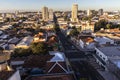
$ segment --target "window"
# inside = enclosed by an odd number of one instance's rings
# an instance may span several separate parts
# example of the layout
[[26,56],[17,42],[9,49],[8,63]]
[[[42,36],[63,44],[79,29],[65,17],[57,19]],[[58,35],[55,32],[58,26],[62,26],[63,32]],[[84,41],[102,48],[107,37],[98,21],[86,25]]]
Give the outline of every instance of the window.
[[103,59],[104,60],[105,60],[104,56]]
[[102,57],[102,55],[99,56]]

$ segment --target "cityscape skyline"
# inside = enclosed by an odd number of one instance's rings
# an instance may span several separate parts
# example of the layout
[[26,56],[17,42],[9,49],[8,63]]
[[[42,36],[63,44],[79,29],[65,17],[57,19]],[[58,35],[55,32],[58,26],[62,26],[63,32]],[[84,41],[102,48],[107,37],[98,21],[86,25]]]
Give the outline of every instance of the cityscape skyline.
[[46,6],[55,10],[71,10],[71,5],[75,3],[77,3],[79,6],[79,10],[83,10],[92,9],[98,10],[98,9],[102,8],[107,11],[118,10],[120,10],[119,8],[120,6],[119,4],[120,2],[119,0],[114,1],[112,0],[78,0],[80,1],[76,0],[58,0],[60,1],[56,0],[58,1],[52,0],[33,0],[35,1],[31,0],[18,0],[20,1],[16,0],[18,1],[14,0],[2,0],[1,3],[0,7],[0,11],[11,11],[16,10],[31,11],[36,11],[40,10],[41,12],[41,8],[44,6]]

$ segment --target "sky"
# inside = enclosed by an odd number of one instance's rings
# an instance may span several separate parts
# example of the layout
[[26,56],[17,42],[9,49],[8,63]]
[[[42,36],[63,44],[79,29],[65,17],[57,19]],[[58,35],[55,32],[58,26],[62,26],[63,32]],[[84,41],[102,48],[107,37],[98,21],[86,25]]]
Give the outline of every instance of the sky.
[[114,10],[120,10],[120,0],[0,0],[0,11],[4,10],[3,11],[7,10],[5,11],[20,10],[42,10],[40,9],[44,6],[48,6],[46,7],[51,8],[55,10],[71,10],[71,7],[73,3],[77,3],[79,5],[79,9],[82,10],[93,9],[97,9],[95,10],[102,8],[107,11]]

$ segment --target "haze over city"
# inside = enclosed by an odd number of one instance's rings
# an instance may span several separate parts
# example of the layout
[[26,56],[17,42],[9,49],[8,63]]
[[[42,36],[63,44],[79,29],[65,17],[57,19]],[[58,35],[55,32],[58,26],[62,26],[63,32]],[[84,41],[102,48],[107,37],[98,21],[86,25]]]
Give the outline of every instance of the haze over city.
[[48,6],[49,8],[53,8],[55,10],[71,10],[71,5],[74,3],[78,3],[80,11],[81,10],[94,9],[98,9],[102,8],[107,11],[115,10],[119,10],[120,4],[119,6],[120,0],[1,0],[0,3],[0,11],[6,11],[21,10],[28,11],[33,10],[31,11],[41,10],[41,7],[44,6]]
[[0,5],[0,80],[120,80],[120,4],[120,0],[1,0]]

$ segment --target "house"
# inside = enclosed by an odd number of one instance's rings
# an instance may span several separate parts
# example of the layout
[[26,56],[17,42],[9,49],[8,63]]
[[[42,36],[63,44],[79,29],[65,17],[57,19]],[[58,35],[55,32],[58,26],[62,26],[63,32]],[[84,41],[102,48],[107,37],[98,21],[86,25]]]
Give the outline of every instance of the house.
[[[36,61],[36,62],[37,65],[36,66],[33,64],[31,64],[33,66],[35,66],[31,68],[33,68],[38,67],[44,69],[44,73],[40,74],[42,73],[31,75],[24,80],[59,80],[57,79],[64,80],[74,80],[74,78],[73,73],[74,75],[73,71],[70,70],[69,67],[71,65],[67,64],[67,63],[64,53],[57,51],[50,51],[49,53],[49,57],[50,55],[51,57],[52,58],[48,57],[50,58],[48,60],[46,56],[46,58],[44,57],[40,57],[45,60],[43,61],[42,62],[40,58],[39,60],[41,61]],[[34,60],[32,60],[33,63],[35,62],[34,59],[35,61],[35,58],[33,58]],[[42,65],[38,64],[38,62],[43,64]],[[29,64],[30,66],[30,63],[28,63]]]
[[29,48],[30,45],[33,40],[33,37],[29,36],[25,37],[16,45],[16,48]]
[[90,49],[94,49],[95,45],[95,42],[93,38],[91,37],[87,37],[85,38],[81,38],[79,42],[80,47],[83,48]]
[[1,27],[0,26],[0,30],[4,30],[13,28],[13,26],[11,25],[5,25]]
[[95,43],[95,41],[93,36],[85,34],[81,34],[76,38],[71,38],[71,39],[75,44],[76,42],[76,45],[83,49],[94,49],[96,41]]
[[21,39],[19,39],[15,37],[8,40],[9,47],[9,50],[14,50],[16,45],[17,45],[20,40]]
[[63,53],[61,52],[54,51],[56,52],[52,51],[54,52],[50,52],[50,55],[54,55],[54,57],[49,60],[51,61],[47,61],[46,72],[46,73],[50,74],[51,73],[69,73],[68,70],[65,60],[65,57]]

